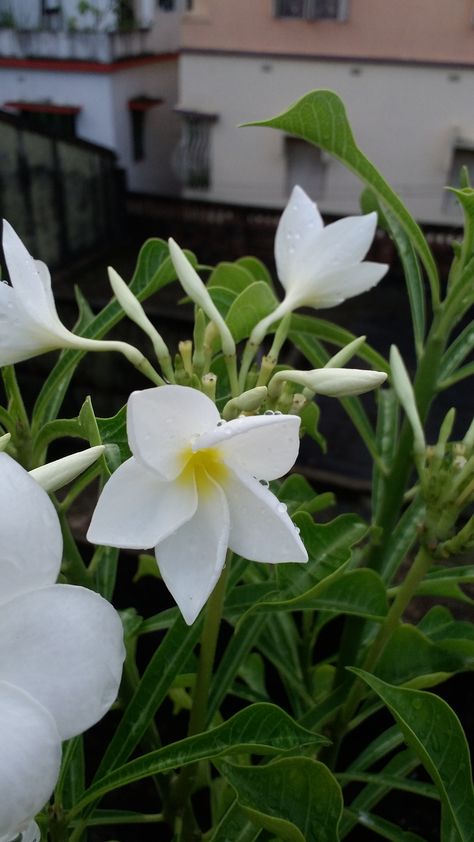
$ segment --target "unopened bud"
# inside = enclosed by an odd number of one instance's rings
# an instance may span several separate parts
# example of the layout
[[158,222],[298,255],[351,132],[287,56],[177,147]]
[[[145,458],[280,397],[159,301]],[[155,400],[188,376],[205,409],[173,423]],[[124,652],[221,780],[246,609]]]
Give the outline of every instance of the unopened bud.
[[87,469],[101,456],[105,449],[104,445],[99,445],[70,455],[41,466],[30,471],[29,473],[42,488],[49,493],[53,492],[66,485]]

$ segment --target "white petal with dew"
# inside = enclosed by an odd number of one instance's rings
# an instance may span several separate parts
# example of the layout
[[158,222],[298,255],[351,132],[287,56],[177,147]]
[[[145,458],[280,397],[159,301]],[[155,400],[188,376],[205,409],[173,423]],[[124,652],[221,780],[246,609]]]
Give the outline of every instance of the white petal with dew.
[[274,249],[278,276],[285,290],[297,277],[301,253],[313,253],[317,246],[317,239],[323,228],[323,223],[316,204],[312,201],[301,187],[295,186],[279,221],[276,233]]
[[270,563],[293,562],[306,562],[309,558],[295,526],[287,512],[286,506],[277,499],[274,494],[255,479],[242,471],[231,471],[222,485],[229,506],[230,520],[229,547],[238,554],[250,560]]
[[296,416],[271,414],[258,416],[244,416],[222,424],[214,430],[199,437],[196,441],[193,449],[197,451],[209,447],[218,447],[221,457],[225,463],[232,467],[237,467],[260,479],[272,480],[282,476],[290,470],[297,458],[299,447],[299,435],[300,419]]
[[51,493],[61,488],[70,482],[94,463],[103,453],[106,448],[102,445],[98,445],[78,452],[46,464],[30,471],[30,476],[46,491]]
[[377,285],[387,272],[388,265],[366,261],[359,264],[344,267],[320,278],[313,284],[309,283],[295,292],[295,296],[298,292],[299,306],[305,305],[321,309],[336,306],[344,301],[367,291]]
[[22,689],[0,680],[0,842],[10,842],[19,833],[28,829],[31,821],[51,795],[59,773],[61,754],[60,738],[53,718],[41,704]]
[[146,549],[154,546],[185,523],[194,515],[197,505],[197,494],[193,478],[188,481],[163,482],[153,471],[145,467],[132,457],[121,465],[112,475],[105,486],[95,509],[87,535],[89,542],[131,549]]
[[174,534],[163,541],[156,548],[156,556],[162,577],[178,606],[187,624],[192,624],[213,590],[221,574],[224,564],[228,544],[229,524],[229,515],[226,500],[221,488],[209,479],[203,485],[201,480],[198,506],[194,517]]
[[121,676],[124,653],[122,624],[116,611],[107,601],[94,592],[78,586],[53,585],[23,594],[3,605],[0,614],[0,679],[23,689],[41,704],[52,716],[62,739],[67,739],[89,728],[105,714],[116,697]]
[[46,288],[46,277],[43,267],[38,272],[38,266],[12,227],[7,221],[3,219],[3,248],[12,286],[19,303],[31,320],[53,330],[59,320],[56,311],[51,293]]
[[62,537],[58,516],[52,503],[45,491],[40,487],[18,463],[5,453],[0,453],[0,533],[2,537],[0,544],[0,604],[25,591],[54,583],[59,572],[62,555]]
[[296,276],[292,279],[292,284],[301,285],[311,282],[318,286],[321,279],[327,274],[331,274],[347,266],[354,266],[362,261],[370,247],[374,236],[377,222],[377,216],[375,212],[362,216],[355,216],[342,218],[324,228],[318,237],[316,249],[306,246],[299,251],[299,263]]
[[23,308],[18,296],[12,288],[5,283],[0,283],[0,366],[20,362],[38,354],[52,350],[60,345],[57,336],[41,324],[37,324]]
[[163,480],[173,480],[180,474],[184,466],[183,452],[190,447],[193,439],[216,425],[220,417],[216,406],[208,397],[194,389],[182,386],[162,386],[132,393],[128,401],[127,414],[127,425],[130,448],[137,459],[157,472]]

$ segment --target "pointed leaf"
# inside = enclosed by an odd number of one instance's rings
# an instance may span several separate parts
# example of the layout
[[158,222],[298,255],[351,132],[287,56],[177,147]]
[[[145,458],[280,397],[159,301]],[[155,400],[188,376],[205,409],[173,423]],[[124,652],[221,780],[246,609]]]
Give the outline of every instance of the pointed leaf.
[[290,842],[339,842],[338,826],[342,810],[342,798],[339,786],[327,767],[321,763],[305,757],[282,759],[263,766],[237,766],[221,762],[218,767],[236,791],[239,804],[255,824],[268,830],[280,839]]
[[469,754],[465,736],[458,718],[446,702],[431,693],[402,688],[394,687],[363,671],[353,669],[356,673],[373,689],[391,711],[404,735],[406,741],[417,755],[437,787],[443,805],[459,835],[461,842],[470,842],[474,825],[474,794]]
[[307,94],[295,103],[285,112],[273,118],[249,124],[254,125],[275,128],[302,138],[323,148],[343,163],[366,183],[385,207],[389,208],[405,232],[422,260],[429,278],[434,302],[439,301],[439,284],[437,268],[433,256],[419,227],[397,195],[374,166],[357,146],[342,101],[333,91],[317,90]]

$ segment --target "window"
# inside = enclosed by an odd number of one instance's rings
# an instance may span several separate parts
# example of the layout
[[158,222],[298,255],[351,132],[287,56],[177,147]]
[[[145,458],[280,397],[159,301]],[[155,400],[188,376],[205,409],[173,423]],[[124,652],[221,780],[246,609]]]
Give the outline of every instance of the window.
[[177,109],[181,113],[183,120],[181,137],[175,159],[176,168],[179,176],[186,187],[204,190],[210,188],[210,175],[211,169],[210,152],[211,128],[216,119],[216,115],[199,113]]
[[[474,147],[473,143],[463,144],[461,140],[459,145],[454,147],[452,153],[451,166],[447,182],[448,186],[459,188],[461,181],[461,171],[464,166],[468,173],[471,185],[474,185]],[[448,191],[444,191],[443,202],[443,209],[446,214],[462,217],[459,203],[454,193]]]
[[287,136],[285,140],[286,176],[286,191],[289,196],[295,184],[299,185],[313,198],[317,201],[324,195],[327,164],[321,149],[298,138]]
[[348,0],[274,0],[274,11],[275,17],[288,18],[298,18],[308,20],[319,20],[323,19],[344,20],[347,18],[348,10]]
[[174,11],[175,4],[175,0],[157,0],[157,6],[164,11]]

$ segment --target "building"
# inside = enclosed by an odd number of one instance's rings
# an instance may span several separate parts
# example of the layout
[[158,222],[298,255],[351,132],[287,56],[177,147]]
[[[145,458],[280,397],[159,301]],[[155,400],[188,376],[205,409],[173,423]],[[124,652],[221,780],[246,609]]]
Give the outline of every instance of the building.
[[357,211],[360,182],[339,163],[302,141],[265,128],[238,128],[239,124],[276,115],[310,90],[329,87],[343,98],[360,147],[384,174],[420,222],[447,225],[459,222],[461,214],[453,197],[443,187],[456,181],[462,163],[474,170],[474,116],[471,105],[474,80],[473,0],[318,0],[191,0],[182,21],[178,111],[184,124],[178,160],[187,195],[221,202],[276,207],[283,205],[294,182],[303,185],[326,213],[342,214]]
[[176,112],[179,23],[186,0],[28,0],[0,0],[0,108],[10,113],[22,115],[22,124],[30,129],[38,128],[54,132],[63,137],[76,137],[115,151],[119,166],[125,170],[128,190],[160,194],[174,193],[180,188],[173,167],[173,157],[178,142],[180,127]]

